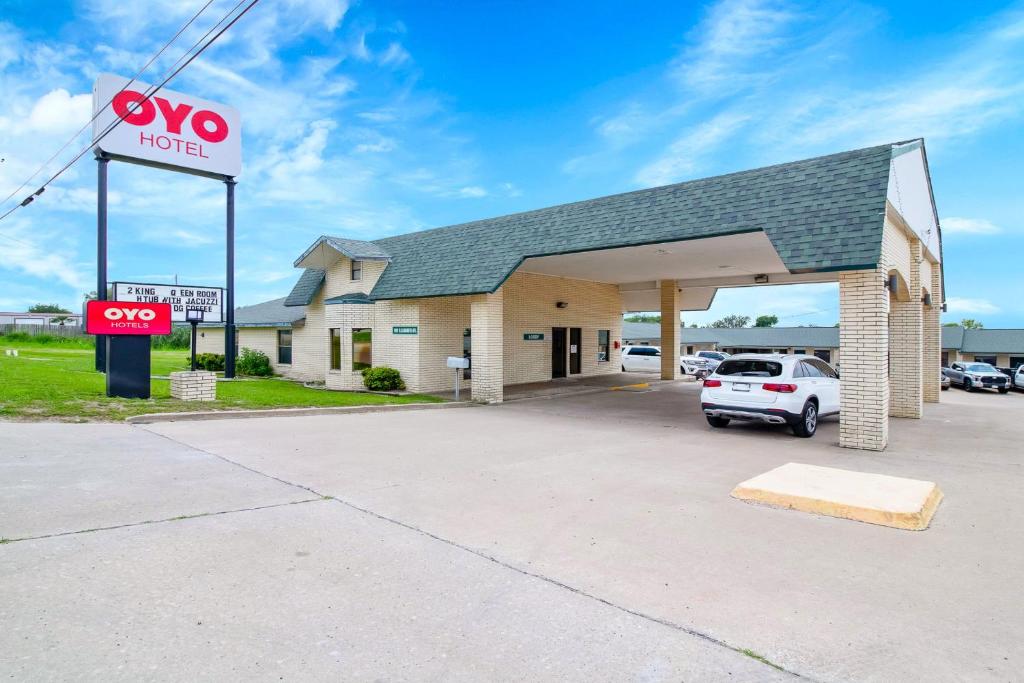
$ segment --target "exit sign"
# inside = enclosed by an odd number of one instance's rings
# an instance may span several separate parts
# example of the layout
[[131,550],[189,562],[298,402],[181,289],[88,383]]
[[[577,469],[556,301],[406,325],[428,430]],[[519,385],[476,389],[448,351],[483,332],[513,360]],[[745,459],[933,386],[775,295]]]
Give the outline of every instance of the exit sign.
[[544,340],[544,333],[524,333],[523,339],[527,341],[539,341]]
[[393,326],[392,333],[396,335],[418,335],[418,326]]

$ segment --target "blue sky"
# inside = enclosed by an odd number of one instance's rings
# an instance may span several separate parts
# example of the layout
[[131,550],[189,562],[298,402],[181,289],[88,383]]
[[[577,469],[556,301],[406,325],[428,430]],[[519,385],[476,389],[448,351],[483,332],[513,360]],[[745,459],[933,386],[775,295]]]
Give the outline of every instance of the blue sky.
[[[238,303],[251,303],[286,294],[297,275],[291,261],[320,234],[372,238],[920,136],[926,140],[943,231],[949,312],[944,319],[979,318],[989,327],[1024,327],[1024,290],[1018,253],[1024,253],[1024,3],[904,2],[885,4],[726,0],[706,3],[342,2],[335,0],[264,0],[168,87],[235,105],[243,114],[245,167],[238,187]],[[104,70],[129,76],[203,3],[180,0],[55,2],[0,0],[0,199],[12,191],[91,116],[91,83]],[[218,182],[122,164],[111,164],[110,279],[216,285],[223,282],[223,188]],[[74,309],[95,284],[95,164],[86,156],[32,205],[0,222],[0,310],[20,310],[35,302],[57,302]],[[711,311],[686,315],[686,322],[706,322],[730,313],[780,315],[781,324],[834,324],[838,317],[835,285],[720,291]],[[235,1],[216,0],[194,27],[143,79],[152,81]],[[66,160],[88,140],[82,138],[60,158]]]

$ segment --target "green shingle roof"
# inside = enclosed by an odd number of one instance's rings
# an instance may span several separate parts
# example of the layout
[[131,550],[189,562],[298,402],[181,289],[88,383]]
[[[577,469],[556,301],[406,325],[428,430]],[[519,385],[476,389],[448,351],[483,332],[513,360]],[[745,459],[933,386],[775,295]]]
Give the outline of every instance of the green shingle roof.
[[960,351],[970,353],[990,353],[1024,354],[1024,329],[966,329],[963,333],[963,344]]
[[326,245],[353,260],[389,260],[389,254],[380,246],[374,242],[329,236],[321,236],[294,262],[296,266],[311,253],[322,245]]
[[[737,347],[742,348],[835,348],[839,346],[839,327],[785,327],[763,328],[694,328],[682,327],[680,331],[680,343],[685,344],[712,343],[725,348]],[[622,334],[624,340],[649,340],[660,339],[661,332],[659,323],[638,323],[624,322]]]
[[699,180],[616,195],[382,239],[375,241],[392,259],[370,295],[375,299],[389,299],[494,292],[525,258],[531,257],[709,237],[763,230],[790,271],[823,271],[873,267],[879,260],[892,145],[884,145]]
[[344,304],[372,304],[375,302],[368,295],[362,292],[353,292],[323,300],[325,305]]
[[306,268],[283,303],[286,306],[304,306],[309,305],[323,284],[325,277],[325,271],[320,269],[316,269]]

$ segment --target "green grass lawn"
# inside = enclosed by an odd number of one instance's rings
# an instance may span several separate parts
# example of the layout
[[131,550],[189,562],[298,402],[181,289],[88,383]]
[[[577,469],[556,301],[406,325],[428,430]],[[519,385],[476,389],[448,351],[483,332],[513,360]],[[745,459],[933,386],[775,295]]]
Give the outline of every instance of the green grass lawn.
[[[105,394],[105,376],[93,370],[93,350],[55,344],[40,345],[27,342],[6,342],[0,337],[0,349],[18,348],[19,357],[0,355],[0,418],[31,420],[90,421],[117,421],[129,416],[148,413],[287,407],[344,406],[440,402],[438,398],[425,395],[392,396],[355,392],[340,392],[306,387],[298,383],[278,378],[244,378],[216,384],[218,400],[211,402],[187,402],[170,399],[168,380],[153,379],[151,385],[152,398],[148,400],[109,398]],[[152,355],[152,375],[166,375],[173,371],[188,369],[188,353],[184,351],[153,350]]]

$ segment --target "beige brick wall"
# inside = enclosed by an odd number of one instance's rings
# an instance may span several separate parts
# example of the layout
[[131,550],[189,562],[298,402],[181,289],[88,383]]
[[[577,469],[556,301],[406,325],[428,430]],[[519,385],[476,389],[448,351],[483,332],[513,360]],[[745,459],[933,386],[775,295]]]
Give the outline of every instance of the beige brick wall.
[[[451,391],[454,387],[454,371],[446,366],[448,356],[462,357],[463,353],[464,332],[471,327],[471,315],[470,311],[471,297],[464,296],[419,299],[420,330],[419,339],[419,372],[418,385],[421,391]],[[462,389],[468,389],[471,381],[463,379],[460,385]]]
[[841,374],[840,446],[873,450],[884,450],[888,440],[889,394],[888,360],[889,334],[889,297],[883,281],[889,269],[883,266],[874,269],[839,273],[840,299],[840,347],[843,360]]
[[679,295],[679,289],[674,280],[660,282],[661,346],[661,379],[666,380],[676,379],[680,376],[679,353],[680,328]]
[[[323,362],[322,366],[328,388],[350,390],[363,388],[361,371],[352,369],[352,335],[354,329],[367,328],[372,330],[371,362],[374,367],[387,366],[399,370],[410,391],[424,391],[419,378],[419,334],[409,335],[393,334],[394,326],[415,326],[421,329],[418,300],[382,301],[372,305],[347,304],[326,306],[325,326],[322,331]],[[340,330],[341,369],[330,369],[330,331],[333,327]]]
[[471,383],[473,400],[477,402],[498,403],[503,400],[504,373],[503,354],[504,321],[503,310],[504,288],[500,288],[496,293],[473,296],[470,303],[470,314],[473,344],[473,362]]
[[[922,256],[922,246],[920,240],[903,238],[910,259],[908,264],[907,292],[899,292],[898,297],[890,291],[889,345],[890,415],[895,417],[920,418],[923,412],[922,378],[923,374],[923,306],[921,299],[920,263]],[[897,254],[900,259],[903,255],[902,248]],[[885,243],[892,249],[891,241]]]
[[[305,356],[297,347],[297,343],[305,331],[301,328],[293,329],[293,364],[278,364],[277,331],[284,328],[265,328],[241,327],[237,330],[239,334],[239,355],[244,347],[260,351],[266,354],[270,360],[272,368],[276,374],[295,379],[311,381],[311,377],[301,371],[296,372],[298,365]],[[224,328],[206,328],[202,330],[203,336],[197,339],[197,353],[224,353]]]
[[930,306],[923,306],[922,319],[923,334],[922,365],[922,398],[925,403],[939,403],[941,392],[940,380],[941,368],[941,269],[937,263],[934,267],[926,258],[922,263],[921,277],[932,297]]
[[[581,377],[619,372],[621,350],[614,349],[614,341],[621,341],[622,323],[621,295],[616,285],[528,273],[514,273],[499,290],[503,293],[504,323],[504,382],[508,385],[551,380],[552,327],[581,328]],[[609,361],[599,363],[597,353],[598,330],[610,330]],[[525,333],[543,333],[543,341],[524,341]],[[477,355],[477,338],[473,333],[473,357],[475,366]],[[565,301],[569,306],[560,309],[555,306],[557,301]]]

